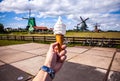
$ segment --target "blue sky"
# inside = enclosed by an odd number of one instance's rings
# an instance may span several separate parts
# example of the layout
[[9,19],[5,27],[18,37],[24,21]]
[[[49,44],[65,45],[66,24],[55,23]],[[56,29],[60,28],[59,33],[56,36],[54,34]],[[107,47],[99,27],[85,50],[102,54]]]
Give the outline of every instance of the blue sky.
[[101,26],[99,28],[103,30],[119,30],[120,32],[120,0],[82,0],[0,0],[0,23],[3,23],[5,27],[19,28],[17,27],[25,28],[27,24],[27,20],[23,20],[22,17],[28,17],[28,11],[30,8],[32,12],[31,17],[35,17],[37,26],[46,26],[49,28],[53,27],[57,20],[58,16],[61,16],[64,23],[66,24],[68,30],[69,29],[74,29],[74,26],[80,22],[81,22],[79,16],[82,16],[84,19],[89,17],[89,21],[88,19],[86,22],[90,30],[93,30],[94,28],[94,24],[97,23]]

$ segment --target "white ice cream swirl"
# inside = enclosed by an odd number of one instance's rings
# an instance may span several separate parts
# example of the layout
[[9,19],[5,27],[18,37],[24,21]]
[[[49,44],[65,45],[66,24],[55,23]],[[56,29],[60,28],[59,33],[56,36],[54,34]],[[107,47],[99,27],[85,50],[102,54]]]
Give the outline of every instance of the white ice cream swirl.
[[58,20],[54,26],[54,34],[60,34],[65,35],[66,33],[66,25],[64,23],[63,25],[62,18],[59,16]]

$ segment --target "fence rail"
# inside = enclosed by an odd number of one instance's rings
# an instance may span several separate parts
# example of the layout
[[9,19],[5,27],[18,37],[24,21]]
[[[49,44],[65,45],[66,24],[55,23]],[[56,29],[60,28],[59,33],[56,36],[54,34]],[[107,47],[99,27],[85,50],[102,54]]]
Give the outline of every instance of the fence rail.
[[[113,47],[117,45],[120,45],[120,38],[99,38],[85,37],[65,37],[65,43],[80,43],[84,45],[95,46],[100,46]],[[30,41],[34,41],[32,42],[36,41],[49,42],[55,42],[55,36],[23,36],[9,35],[1,35],[0,38],[0,40],[15,40]]]

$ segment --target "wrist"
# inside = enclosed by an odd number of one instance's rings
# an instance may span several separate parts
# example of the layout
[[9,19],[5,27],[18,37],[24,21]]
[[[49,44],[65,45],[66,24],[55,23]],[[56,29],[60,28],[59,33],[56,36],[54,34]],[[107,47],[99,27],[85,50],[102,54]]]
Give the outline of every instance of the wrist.
[[49,62],[45,62],[44,65],[52,69],[54,69],[54,64],[52,64]]
[[48,73],[52,80],[55,76],[55,71],[51,68],[44,65],[44,67],[43,65],[40,69],[43,71]]
[[[39,73],[37,74],[41,76],[37,76],[41,79],[38,81],[52,81],[52,79],[48,73],[40,69]],[[35,81],[36,81],[36,80],[35,79]]]
[[44,63],[44,66],[46,66],[53,69],[52,65],[48,63]]

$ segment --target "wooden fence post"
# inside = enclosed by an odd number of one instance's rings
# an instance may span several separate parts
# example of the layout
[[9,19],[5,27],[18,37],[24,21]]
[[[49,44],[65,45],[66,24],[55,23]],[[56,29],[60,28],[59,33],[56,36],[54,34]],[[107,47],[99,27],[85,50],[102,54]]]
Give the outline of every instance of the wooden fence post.
[[16,36],[14,36],[14,40],[16,41]]
[[2,36],[0,36],[1,41],[2,40]]
[[22,36],[20,36],[21,39],[19,40],[22,40]]
[[46,36],[44,36],[44,42],[46,42]]
[[25,36],[23,36],[23,41],[25,41]]
[[75,37],[73,37],[73,44],[75,40]]
[[[120,45],[120,38],[92,38],[88,37],[90,38],[78,37],[64,37],[67,39],[71,39],[69,41],[73,43],[85,43],[86,46],[86,44],[90,46],[92,45],[95,46],[100,46],[113,47],[117,47],[115,46]],[[21,36],[11,35],[13,36],[9,35],[1,35],[0,38],[0,40],[11,40],[12,39],[16,41],[17,40],[23,40],[24,42],[25,38],[27,40],[26,36]],[[51,41],[55,41],[55,39],[50,36],[40,36],[40,40],[42,40],[44,42]],[[30,41],[34,41],[33,42],[37,40],[38,40],[39,37],[33,36],[28,36],[28,41],[30,38]]]
[[9,36],[7,34],[7,40],[9,40]]
[[34,43],[34,36],[32,36],[32,40]]

